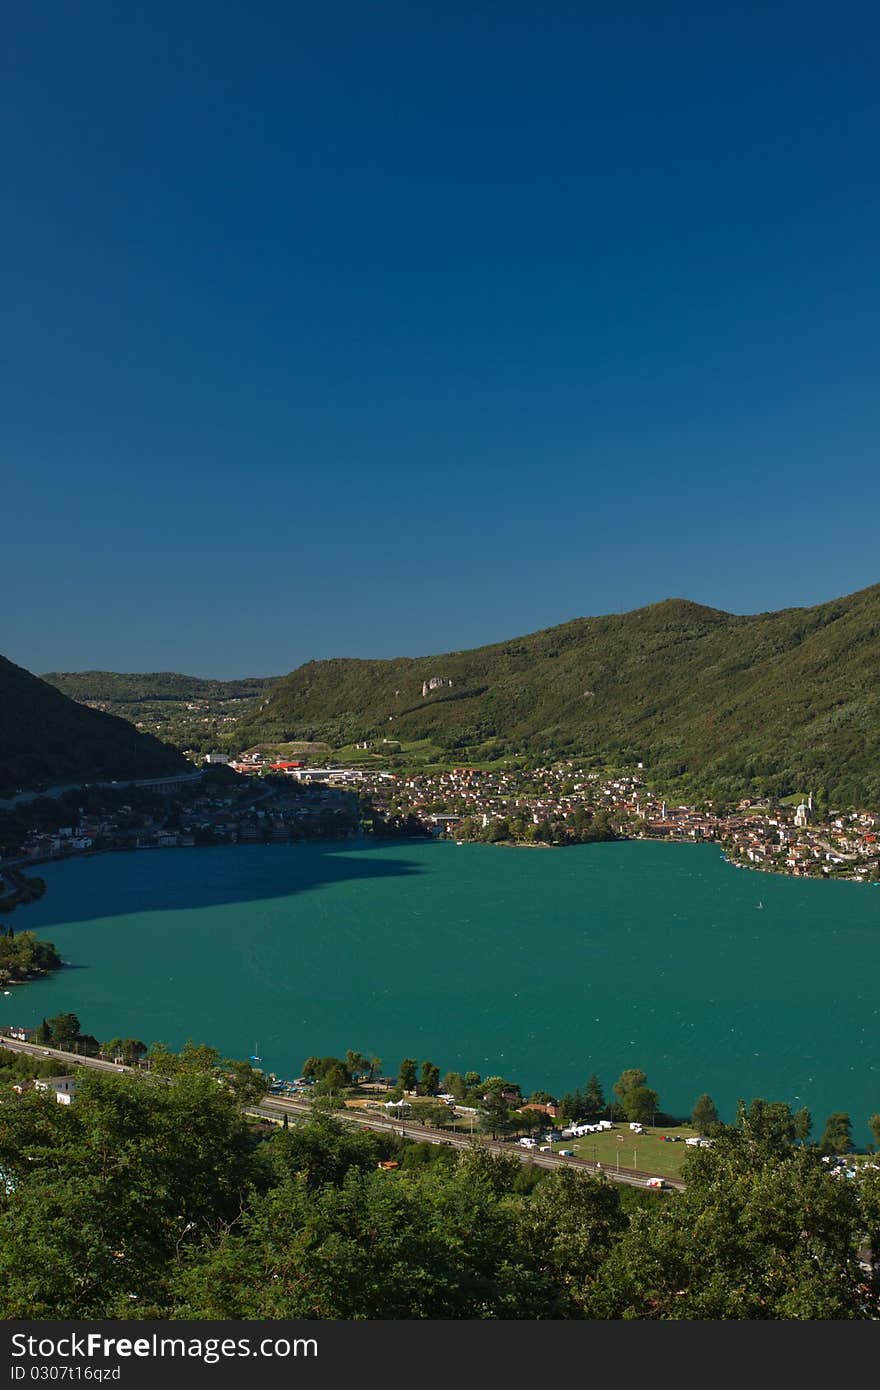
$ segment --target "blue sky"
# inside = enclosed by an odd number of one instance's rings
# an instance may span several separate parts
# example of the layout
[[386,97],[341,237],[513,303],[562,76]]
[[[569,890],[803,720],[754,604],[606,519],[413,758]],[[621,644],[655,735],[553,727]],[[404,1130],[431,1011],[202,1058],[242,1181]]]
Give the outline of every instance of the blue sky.
[[878,582],[878,187],[880,12],[871,4],[524,4],[192,3],[92,4],[7,7],[0,104],[5,132],[2,492],[6,582],[0,651],[31,669],[175,670],[222,676],[281,672],[315,656],[420,654],[495,641],[582,614],[620,611],[676,594],[741,613],[816,602]]

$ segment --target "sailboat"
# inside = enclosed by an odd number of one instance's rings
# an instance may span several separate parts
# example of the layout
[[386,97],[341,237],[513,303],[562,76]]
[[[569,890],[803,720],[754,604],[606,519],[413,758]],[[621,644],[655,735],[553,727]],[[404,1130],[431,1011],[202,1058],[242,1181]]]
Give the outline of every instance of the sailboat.
[[760,901],[757,905],[757,910],[759,910],[763,909],[763,903],[764,902]]
[[255,1043],[255,1053],[250,1056],[249,1060],[253,1063],[260,1063],[262,1059],[261,1058],[258,1053],[258,1043]]

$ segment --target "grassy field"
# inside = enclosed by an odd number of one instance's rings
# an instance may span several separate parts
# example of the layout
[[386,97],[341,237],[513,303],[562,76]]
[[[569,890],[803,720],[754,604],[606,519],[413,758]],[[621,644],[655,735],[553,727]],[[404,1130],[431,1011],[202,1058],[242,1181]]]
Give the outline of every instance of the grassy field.
[[[611,1170],[617,1166],[635,1168],[663,1177],[679,1177],[687,1156],[694,1151],[683,1142],[697,1133],[691,1126],[646,1128],[641,1135],[633,1133],[626,1122],[619,1122],[613,1130],[550,1144],[553,1153],[568,1148],[579,1158],[599,1162]],[[481,1133],[475,1116],[472,1122],[470,1115],[462,1115],[442,1128],[460,1134]],[[356,1108],[388,1116],[380,1101],[354,1101]],[[402,1128],[417,1121],[417,1115],[403,1117]],[[519,1140],[515,1136],[510,1142],[511,1149],[516,1148]],[[672,1136],[674,1142],[661,1139],[661,1135]]]
[[[614,1169],[619,1161],[621,1167],[635,1168],[663,1177],[679,1177],[686,1158],[693,1150],[683,1142],[697,1132],[691,1127],[658,1128],[654,1130],[647,1127],[642,1135],[634,1134],[626,1124],[618,1125],[613,1130],[555,1143],[551,1146],[554,1152],[564,1149],[571,1149],[577,1157],[602,1163],[605,1168]],[[673,1136],[680,1142],[663,1142],[661,1135]]]

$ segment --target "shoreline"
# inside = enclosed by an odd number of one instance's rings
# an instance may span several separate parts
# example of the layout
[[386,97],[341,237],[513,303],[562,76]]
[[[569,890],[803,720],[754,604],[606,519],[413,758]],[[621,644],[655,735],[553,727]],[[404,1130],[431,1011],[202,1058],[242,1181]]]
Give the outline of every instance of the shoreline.
[[2,867],[22,870],[30,866],[60,864],[109,854],[185,850],[199,850],[249,848],[281,848],[315,844],[350,844],[354,838],[361,842],[370,841],[378,848],[396,844],[431,844],[480,845],[492,849],[563,850],[611,843],[673,845],[719,849],[720,856],[729,867],[800,881],[849,883],[861,886],[880,886],[880,880],[845,875],[797,874],[784,869],[733,860],[725,849],[723,840],[703,840],[679,839],[674,837],[616,836],[610,839],[555,844],[551,842],[456,840],[429,835],[403,838],[366,836],[351,836],[341,839],[318,837],[308,840],[261,842],[222,841],[214,844],[180,845],[106,846],[73,852],[64,856],[32,858],[9,861]]
[[860,886],[880,885],[880,880],[839,874],[797,874],[785,869],[737,861],[731,858],[722,840],[696,840],[665,837],[627,836],[619,835],[611,839],[587,841],[575,841],[567,843],[533,842],[506,840],[493,842],[476,840],[455,841],[456,845],[483,845],[488,848],[562,850],[611,843],[677,845],[701,848],[721,847],[720,856],[729,868],[748,869],[756,872],[797,881],[850,883]]

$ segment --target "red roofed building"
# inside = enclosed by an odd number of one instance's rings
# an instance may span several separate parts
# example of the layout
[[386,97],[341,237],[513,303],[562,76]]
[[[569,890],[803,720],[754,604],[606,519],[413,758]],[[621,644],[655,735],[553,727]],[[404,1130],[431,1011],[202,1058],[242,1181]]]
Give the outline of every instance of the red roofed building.
[[526,1111],[528,1110],[539,1111],[554,1119],[558,1117],[559,1112],[559,1108],[556,1104],[548,1103],[529,1102],[520,1106],[520,1111]]

